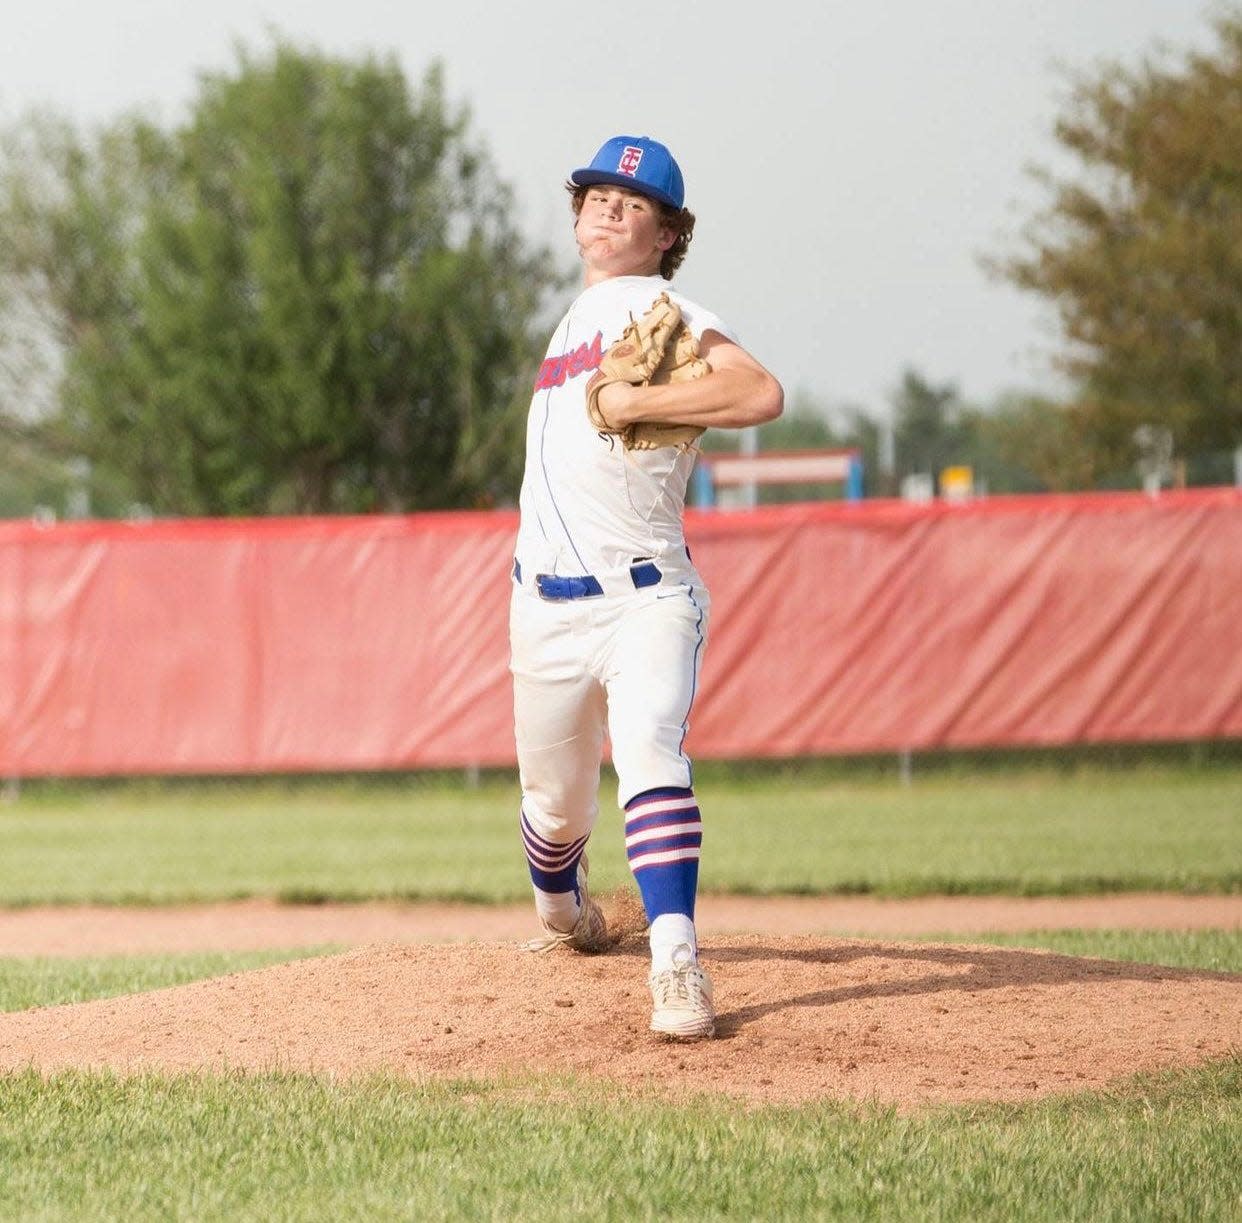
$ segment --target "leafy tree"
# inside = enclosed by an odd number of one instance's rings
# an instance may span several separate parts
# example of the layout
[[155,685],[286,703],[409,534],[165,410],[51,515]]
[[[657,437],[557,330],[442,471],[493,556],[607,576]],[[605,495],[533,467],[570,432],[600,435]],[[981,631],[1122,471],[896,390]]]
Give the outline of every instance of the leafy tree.
[[897,494],[898,486],[895,474],[890,465],[891,456],[888,452],[888,443],[892,430],[884,420],[872,416],[861,407],[847,407],[844,412],[839,445],[856,448],[861,452],[863,466],[865,496],[891,497]]
[[1101,465],[1132,463],[1134,431],[1143,424],[1171,429],[1179,452],[1216,451],[1242,445],[1242,117],[1242,12],[1230,7],[1216,20],[1216,45],[1210,52],[1186,54],[1176,62],[1148,57],[1134,70],[1115,64],[1075,79],[1066,109],[1055,127],[1057,140],[1080,164],[1077,178],[1041,175],[1051,198],[1027,228],[1021,253],[992,264],[1003,276],[1056,302],[1070,348],[1063,365],[1082,381],[1082,402],[1070,411],[1073,429],[1097,449]]
[[967,435],[960,421],[962,406],[957,388],[952,382],[936,386],[912,369],[906,369],[893,400],[896,461],[898,474],[927,473],[935,477],[945,467],[965,462],[964,445]]
[[[54,117],[28,120],[9,132],[0,166],[0,229],[14,237],[0,257],[0,328],[12,336],[17,318],[35,311],[50,320],[65,360],[55,411],[39,426],[44,446],[88,458],[94,470],[158,512],[222,514],[387,511],[485,504],[512,496],[519,477],[522,411],[538,350],[531,324],[546,291],[561,280],[544,250],[527,250],[510,220],[510,194],[467,136],[467,115],[448,107],[438,66],[413,90],[394,61],[341,62],[280,43],[265,57],[239,51],[235,71],[203,77],[188,123],[170,132],[131,116],[88,138]],[[0,400],[0,415],[15,419],[18,404]]]
[[1061,404],[1037,395],[1011,394],[1003,396],[987,410],[969,413],[963,423],[970,437],[970,463],[991,492],[1004,493],[1081,491],[1092,487],[1101,476],[1091,447],[1081,437],[1082,418]]

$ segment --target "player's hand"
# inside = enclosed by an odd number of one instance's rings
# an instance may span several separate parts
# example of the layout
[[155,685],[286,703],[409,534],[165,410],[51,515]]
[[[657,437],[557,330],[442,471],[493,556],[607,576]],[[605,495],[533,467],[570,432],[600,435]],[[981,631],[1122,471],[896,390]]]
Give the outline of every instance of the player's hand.
[[603,387],[598,394],[598,408],[609,424],[616,428],[621,428],[631,423],[635,418],[633,413],[641,396],[643,387],[623,382],[613,382]]

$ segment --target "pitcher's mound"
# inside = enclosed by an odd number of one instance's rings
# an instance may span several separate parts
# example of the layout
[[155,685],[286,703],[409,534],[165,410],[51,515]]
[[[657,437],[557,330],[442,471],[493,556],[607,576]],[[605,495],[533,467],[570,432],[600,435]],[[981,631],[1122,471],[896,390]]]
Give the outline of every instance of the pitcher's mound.
[[636,939],[603,956],[587,957],[563,949],[537,956],[509,944],[380,945],[150,993],[0,1016],[0,1069],[81,1067],[171,1071],[284,1069],[344,1075],[385,1070],[417,1078],[519,1076],[541,1072],[572,1072],[668,1093],[722,1091],[756,1101],[801,1102],[816,1098],[864,1098],[900,1104],[979,1099],[1023,1100],[1048,1092],[1095,1088],[1136,1072],[1195,1064],[1242,1049],[1242,977],[1069,957],[1025,949],[737,935],[708,941],[701,954],[714,979],[718,1012],[717,1039],[696,1044],[666,1044],[650,1034],[645,947]]

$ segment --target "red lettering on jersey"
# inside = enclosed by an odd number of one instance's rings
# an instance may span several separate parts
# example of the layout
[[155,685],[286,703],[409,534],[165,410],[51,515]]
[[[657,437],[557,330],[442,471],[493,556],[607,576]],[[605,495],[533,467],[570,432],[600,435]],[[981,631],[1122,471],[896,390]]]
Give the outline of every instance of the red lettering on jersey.
[[542,362],[534,386],[535,391],[563,386],[567,378],[576,378],[582,373],[596,370],[602,361],[602,332],[598,332],[589,347],[585,342],[570,352],[546,359]]

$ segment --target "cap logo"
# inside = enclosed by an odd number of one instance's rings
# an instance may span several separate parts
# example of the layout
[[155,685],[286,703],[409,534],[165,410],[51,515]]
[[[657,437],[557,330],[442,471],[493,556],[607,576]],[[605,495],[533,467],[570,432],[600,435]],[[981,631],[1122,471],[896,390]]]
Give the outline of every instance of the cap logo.
[[636,176],[644,151],[638,147],[626,145],[618,164],[618,172],[630,177]]

